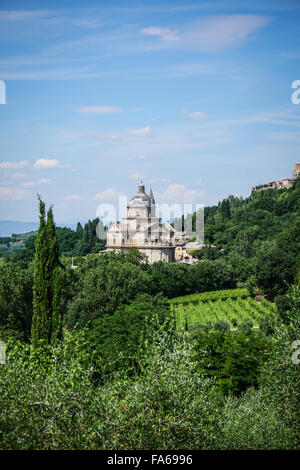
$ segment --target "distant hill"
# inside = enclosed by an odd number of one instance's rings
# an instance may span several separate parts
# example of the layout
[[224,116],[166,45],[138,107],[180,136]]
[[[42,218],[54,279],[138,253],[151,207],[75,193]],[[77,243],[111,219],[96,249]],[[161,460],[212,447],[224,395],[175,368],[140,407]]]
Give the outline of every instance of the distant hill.
[[37,230],[39,226],[39,222],[22,222],[18,221],[0,220],[0,237],[10,237],[12,233],[16,234],[25,233]]
[[[9,237],[13,234],[23,234],[37,230],[39,226],[39,222],[22,222],[18,221],[0,220],[0,237]],[[70,228],[75,231],[77,223],[73,222],[59,223],[58,222],[57,226],[62,227],[66,227]]]

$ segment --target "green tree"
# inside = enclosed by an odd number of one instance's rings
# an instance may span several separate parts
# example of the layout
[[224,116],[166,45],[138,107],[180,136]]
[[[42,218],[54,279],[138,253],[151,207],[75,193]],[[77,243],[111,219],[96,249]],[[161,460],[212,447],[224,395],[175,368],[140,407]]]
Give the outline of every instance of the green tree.
[[70,305],[65,320],[65,325],[72,330],[76,324],[80,327],[92,325],[95,320],[105,314],[113,314],[118,307],[122,304],[129,304],[139,293],[152,293],[153,285],[151,278],[147,272],[147,265],[143,264],[135,254],[117,254],[112,252],[99,255],[88,255],[80,267],[76,271],[79,277],[79,281],[77,289],[77,294]]
[[81,234],[83,230],[83,228],[80,222],[78,222],[77,225],[76,232]]
[[35,245],[36,235],[31,235],[25,242],[25,247],[21,250],[11,254],[8,260],[19,266],[22,268],[26,269],[32,261],[34,259],[35,249]]
[[167,328],[170,333],[172,332],[173,321],[171,317],[169,303],[160,293],[153,297],[148,294],[141,294],[129,305],[121,305],[112,315],[106,314],[96,320],[90,332],[90,337],[94,348],[99,356],[104,360],[105,368],[111,371],[121,369],[135,370],[138,364],[137,360],[143,349],[142,345],[146,342],[147,348],[163,325]]
[[53,343],[60,337],[61,331],[61,320],[59,308],[59,297],[60,293],[59,276],[59,253],[52,208],[51,206],[47,213],[47,220],[46,222],[45,203],[38,197],[39,201],[40,215],[40,225],[37,236],[36,243],[36,250],[34,262],[33,306],[33,314],[31,334],[33,345],[37,345],[38,341],[42,339],[49,343]]
[[250,330],[243,332],[239,331],[235,332],[221,331],[200,332],[196,341],[196,352],[199,363],[200,369],[205,371],[210,376],[217,378],[217,389],[226,394],[231,393],[238,394],[244,391],[250,386],[257,386],[260,369],[267,357],[270,346],[267,338],[262,334],[258,332],[254,332]]
[[255,263],[255,274],[259,285],[265,292],[282,294],[287,290],[288,286],[293,281],[295,268],[295,258],[290,246],[289,245],[281,244],[275,240],[263,242],[257,253]]
[[220,210],[223,220],[230,219],[230,204],[229,199],[224,199],[221,204],[220,206]]
[[26,340],[30,339],[30,332],[32,316],[32,299],[33,277],[33,268],[32,264],[26,269],[22,269],[19,265],[12,262],[2,263],[0,267],[0,324],[1,332],[2,334],[4,329],[18,333],[18,336]]

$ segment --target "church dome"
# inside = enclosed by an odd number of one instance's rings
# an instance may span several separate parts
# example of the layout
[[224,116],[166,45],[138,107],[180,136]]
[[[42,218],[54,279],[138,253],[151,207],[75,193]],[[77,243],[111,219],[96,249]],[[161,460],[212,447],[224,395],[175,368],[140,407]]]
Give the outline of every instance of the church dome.
[[145,188],[141,181],[138,187],[138,193],[131,198],[129,202],[129,207],[138,206],[149,206],[151,203],[151,199],[145,192]]
[[145,194],[146,195],[142,195],[138,193],[131,198],[129,202],[129,206],[133,206],[140,205],[146,206],[150,205],[150,198]]

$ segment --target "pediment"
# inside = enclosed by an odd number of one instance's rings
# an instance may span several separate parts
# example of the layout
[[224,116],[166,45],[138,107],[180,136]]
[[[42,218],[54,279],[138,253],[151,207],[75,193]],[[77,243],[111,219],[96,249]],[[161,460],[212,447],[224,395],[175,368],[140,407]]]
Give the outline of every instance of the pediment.
[[162,231],[166,233],[167,231],[167,233],[174,232],[174,228],[167,222],[163,224],[162,225]]
[[119,227],[117,223],[113,223],[108,229],[108,232],[120,232],[120,231]]
[[145,231],[149,229],[151,229],[151,231],[158,230],[158,223],[156,220],[155,222],[149,223],[147,223],[141,226],[139,230],[141,231]]

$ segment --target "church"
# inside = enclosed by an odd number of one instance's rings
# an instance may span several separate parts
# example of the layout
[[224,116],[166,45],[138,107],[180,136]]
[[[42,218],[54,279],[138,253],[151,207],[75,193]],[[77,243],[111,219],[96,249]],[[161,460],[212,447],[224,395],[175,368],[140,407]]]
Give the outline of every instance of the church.
[[154,198],[151,187],[148,195],[145,192],[145,188],[142,182],[138,185],[138,193],[131,198],[127,207],[127,217],[122,219],[122,222],[116,222],[111,224],[107,231],[107,251],[113,251],[128,253],[132,248],[136,248],[147,256],[150,264],[158,261],[175,262],[175,233],[174,229],[168,222],[162,223],[160,218],[156,216],[156,208]]

